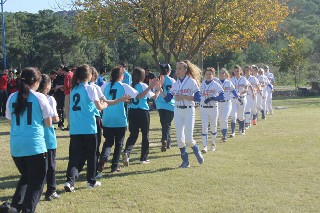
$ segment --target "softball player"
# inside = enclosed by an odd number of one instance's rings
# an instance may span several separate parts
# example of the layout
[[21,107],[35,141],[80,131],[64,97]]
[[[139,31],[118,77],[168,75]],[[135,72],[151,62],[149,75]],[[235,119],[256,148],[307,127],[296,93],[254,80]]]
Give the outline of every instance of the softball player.
[[205,153],[208,151],[207,145],[208,143],[208,124],[210,121],[210,128],[212,136],[211,147],[211,151],[215,151],[216,143],[217,130],[218,112],[218,101],[224,100],[224,94],[223,89],[220,84],[218,84],[214,79],[215,69],[210,67],[203,73],[205,79],[201,85],[201,95],[200,110],[202,126],[202,136],[203,148],[202,152]]
[[201,94],[198,86],[198,82],[200,78],[200,69],[189,61],[181,61],[176,64],[176,74],[178,79],[172,86],[171,90],[167,94],[164,101],[169,102],[173,98],[175,99],[174,120],[176,131],[177,142],[181,153],[182,165],[181,163],[180,168],[186,168],[190,167],[188,158],[188,154],[186,150],[186,145],[190,145],[200,165],[204,162],[204,159],[199,148],[199,147],[193,137],[193,133],[195,120],[195,102],[200,102],[201,98]]
[[[44,128],[45,139],[47,151],[47,160],[48,166],[46,178],[47,182],[47,190],[45,194],[45,199],[48,201],[61,197],[57,194],[56,189],[56,153],[57,143],[56,136],[53,124],[52,126]],[[59,122],[59,117],[56,108],[57,104],[53,96],[49,96],[48,94],[51,88],[51,80],[49,76],[45,74],[42,74],[42,79],[39,86],[39,92],[43,93],[48,99],[49,103],[52,108],[54,116],[52,118],[53,122]]]
[[252,65],[253,76],[257,78],[258,82],[258,86],[256,88],[256,95],[255,108],[252,109],[252,115],[253,113],[252,121],[253,125],[257,125],[258,110],[259,111],[263,110],[262,109],[262,105],[261,104],[264,97],[262,93],[263,90],[261,89],[263,88],[265,83],[262,77],[258,74],[258,70],[259,70],[257,66],[256,65]]
[[[133,79],[133,83],[132,85],[134,89],[141,93],[146,90],[148,91],[145,96],[139,99],[132,99],[129,109],[129,128],[130,134],[127,140],[125,148],[123,152],[123,162],[125,166],[129,166],[129,162],[130,154],[138,138],[139,133],[139,129],[141,129],[142,137],[142,141],[140,161],[141,164],[146,164],[151,162],[148,160],[149,148],[149,137],[150,119],[148,99],[152,98],[155,99],[159,96],[160,88],[159,79],[155,78],[149,82],[149,86],[143,82],[145,77],[145,71],[141,68],[134,68],[132,75]],[[149,90],[157,84],[157,90],[156,94]]]
[[235,135],[236,120],[238,119],[239,121],[239,131],[241,134],[245,134],[244,121],[245,120],[244,113],[245,108],[247,100],[246,97],[248,89],[248,82],[245,77],[241,76],[243,74],[242,70],[240,66],[235,66],[234,69],[234,76],[230,80],[234,85],[236,90],[239,97],[238,98],[234,97],[232,100],[231,124],[231,128],[232,132],[230,136],[230,137],[234,137]]
[[170,90],[172,86],[176,81],[172,78],[169,76],[171,72],[171,66],[168,64],[161,64],[160,67],[160,81],[162,85],[162,89],[161,91],[163,94],[158,96],[158,97],[155,102],[156,103],[156,107],[158,110],[161,125],[162,129],[162,136],[161,140],[162,144],[161,151],[164,152],[171,147],[171,136],[170,138],[171,123],[173,119],[174,115],[174,103],[175,103],[174,99],[170,99],[172,100],[168,102],[166,102],[162,96],[162,95],[165,97]]
[[15,164],[21,175],[19,181],[12,199],[11,206],[17,209],[17,212],[35,212],[36,206],[40,199],[47,170],[46,153],[47,152],[44,134],[44,126],[48,127],[52,126],[52,121],[51,117],[54,116],[53,111],[46,96],[35,91],[38,89],[41,78],[40,72],[38,68],[30,67],[22,71],[17,92],[11,94],[7,101],[6,108],[6,118],[10,120],[10,124],[11,128],[10,133],[10,147],[11,155]]
[[75,180],[78,175],[78,170],[82,160],[87,159],[87,187],[90,188],[98,187],[102,184],[98,181],[96,181],[96,166],[97,138],[96,113],[96,109],[101,110],[107,107],[107,103],[101,103],[96,90],[94,86],[88,84],[92,77],[92,70],[90,66],[86,65],[83,65],[77,68],[72,79],[72,89],[70,95],[70,135],[69,158],[67,173],[67,180],[64,186],[65,192],[73,192]]
[[218,101],[219,119],[220,127],[222,134],[222,141],[224,142],[228,141],[226,136],[228,131],[228,119],[230,115],[232,107],[232,104],[230,100],[234,97],[238,99],[238,95],[232,82],[228,80],[229,78],[229,74],[227,70],[223,68],[223,69],[220,70],[219,77],[219,83],[223,89],[225,97],[223,100]]
[[267,110],[266,113],[273,114],[272,99],[272,95],[274,90],[273,89],[274,86],[273,86],[275,82],[275,79],[273,73],[270,73],[269,70],[269,66],[267,65],[264,66],[265,74],[263,75],[267,76],[267,77],[269,81],[271,83],[267,85],[268,89],[267,87],[267,99],[266,103],[267,107],[266,106]]
[[259,82],[261,86],[262,91],[262,95],[260,108],[262,116],[261,118],[264,119],[266,119],[266,109],[267,93],[267,85],[269,84],[269,80],[268,79],[264,74],[264,70],[265,69],[261,68],[258,70],[258,74],[262,77],[260,79],[261,81]]
[[256,88],[258,87],[259,83],[258,79],[255,77],[251,75],[251,68],[250,66],[246,66],[244,70],[246,79],[249,83],[249,87],[247,95],[247,103],[245,109],[245,128],[247,129],[250,127],[251,123],[251,119],[253,112],[252,112],[256,107]]

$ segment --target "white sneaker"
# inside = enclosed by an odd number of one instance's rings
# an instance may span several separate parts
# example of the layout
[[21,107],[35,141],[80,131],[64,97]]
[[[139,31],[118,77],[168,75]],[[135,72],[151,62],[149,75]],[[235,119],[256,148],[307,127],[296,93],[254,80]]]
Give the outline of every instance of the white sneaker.
[[72,185],[68,182],[66,182],[64,186],[65,191],[68,192],[75,192],[74,186],[70,186]]
[[127,153],[123,153],[122,155],[123,165],[126,167],[130,166],[129,165],[129,158]]
[[97,181],[96,180],[95,184],[93,184],[87,183],[87,188],[93,188],[100,187],[101,186],[101,182]]
[[216,148],[215,144],[212,144],[211,147],[210,151],[214,152],[215,150],[215,146]]
[[230,134],[230,138],[235,137],[235,133],[231,133],[233,134]]
[[146,160],[144,161],[140,161],[140,164],[149,164],[150,162],[150,160]]
[[98,173],[95,178],[98,179],[102,178],[103,177],[102,172],[98,172]]
[[203,153],[207,153],[207,146],[204,146],[202,152]]

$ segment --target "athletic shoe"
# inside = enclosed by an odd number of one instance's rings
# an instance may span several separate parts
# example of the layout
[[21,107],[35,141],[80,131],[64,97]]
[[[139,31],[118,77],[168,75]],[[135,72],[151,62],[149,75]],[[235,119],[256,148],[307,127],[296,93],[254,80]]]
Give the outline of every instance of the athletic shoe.
[[245,123],[245,129],[249,129],[250,128],[250,124],[249,123]]
[[98,179],[102,178],[103,177],[102,172],[98,172],[98,173],[95,178]]
[[203,164],[204,163],[204,159],[202,155],[198,145],[197,144],[192,147],[192,148],[195,155],[197,159],[199,164]]
[[167,148],[167,142],[168,141],[164,140],[162,142],[161,152],[165,152]]
[[93,184],[87,183],[87,188],[93,188],[100,187],[101,186],[101,182],[97,181],[96,180],[95,184]]
[[71,184],[67,182],[66,182],[64,186],[65,191],[68,192],[75,192],[74,186],[71,186]]
[[230,134],[230,138],[231,138],[235,137],[235,133],[231,133],[233,134]]
[[245,135],[245,129],[242,129],[241,134],[241,135]]
[[143,160],[145,161],[140,161],[140,164],[149,164],[150,162],[150,160]]
[[214,152],[215,150],[215,146],[216,148],[215,144],[212,144],[211,147],[210,151]]
[[122,155],[123,165],[126,167],[130,166],[129,165],[129,158],[127,153],[123,153]]
[[179,168],[190,168],[190,166],[189,161],[183,161],[181,165],[180,164]]
[[225,137],[224,136],[221,140],[223,141],[221,142],[227,142],[227,138]]
[[111,169],[111,173],[116,173],[121,171],[121,167],[117,166],[119,167],[113,168]]
[[204,146],[202,152],[203,153],[207,153],[207,146]]
[[53,193],[49,195],[45,195],[45,200],[50,201],[54,200],[52,199],[56,199],[60,198],[60,195],[57,194],[57,192],[53,192]]

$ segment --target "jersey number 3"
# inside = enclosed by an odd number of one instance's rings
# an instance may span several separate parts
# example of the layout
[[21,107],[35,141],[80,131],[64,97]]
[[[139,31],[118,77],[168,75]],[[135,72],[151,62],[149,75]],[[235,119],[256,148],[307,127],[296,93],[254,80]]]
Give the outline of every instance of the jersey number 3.
[[81,110],[81,107],[79,106],[78,105],[80,101],[80,95],[81,94],[77,93],[73,95],[73,99],[74,105],[72,108],[73,111],[77,111]]

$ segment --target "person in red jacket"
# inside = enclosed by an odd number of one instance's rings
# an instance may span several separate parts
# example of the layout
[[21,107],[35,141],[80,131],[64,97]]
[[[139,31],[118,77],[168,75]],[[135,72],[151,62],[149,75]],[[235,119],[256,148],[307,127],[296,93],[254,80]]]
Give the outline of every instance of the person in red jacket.
[[17,82],[15,78],[14,77],[14,71],[10,70],[8,75],[8,79],[7,90],[8,96],[9,98],[10,94],[15,92],[18,91],[17,86]]
[[9,70],[5,69],[0,76],[0,115],[1,117],[5,117],[6,103],[8,96],[7,92],[8,76],[8,71]]
[[66,68],[63,68],[64,72],[64,84],[63,88],[65,97],[65,112],[66,118],[68,123],[67,128],[63,129],[67,131],[68,131],[70,127],[70,117],[69,113],[70,107],[70,98],[71,86],[71,82],[73,75],[73,74],[72,70],[75,70],[75,68],[72,69],[64,67]]

